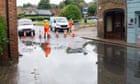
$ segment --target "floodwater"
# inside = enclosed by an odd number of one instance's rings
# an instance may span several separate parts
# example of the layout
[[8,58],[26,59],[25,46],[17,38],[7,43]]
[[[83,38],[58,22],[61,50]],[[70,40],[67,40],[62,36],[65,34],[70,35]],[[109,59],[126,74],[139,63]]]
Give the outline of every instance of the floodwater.
[[140,50],[136,48],[122,46],[114,45],[106,43],[99,42],[82,39],[78,37],[72,37],[68,36],[64,39],[63,34],[61,32],[59,38],[55,38],[55,33],[51,32],[52,37],[48,40],[44,40],[43,37],[40,41],[37,35],[32,42],[31,38],[21,39],[19,39],[19,52],[23,55],[19,57],[19,61],[18,64],[13,65],[8,67],[9,66],[1,66],[0,69],[0,84],[139,84],[140,82]]
[[[97,84],[97,63],[96,65],[97,59],[97,54],[92,51],[95,47],[94,46],[86,45],[85,45],[88,40],[86,40],[76,37],[70,37],[64,38],[62,34],[61,36],[60,38],[52,38],[48,40],[41,39],[45,42],[43,43],[33,43],[33,46],[28,42],[23,43],[20,39],[19,41],[19,45],[20,45],[19,51],[24,55],[20,58],[18,65],[18,74],[19,72],[18,79],[18,84],[23,84],[30,82],[29,84],[74,84]],[[29,38],[25,39],[28,40],[29,40]],[[94,81],[93,79],[94,77]]]

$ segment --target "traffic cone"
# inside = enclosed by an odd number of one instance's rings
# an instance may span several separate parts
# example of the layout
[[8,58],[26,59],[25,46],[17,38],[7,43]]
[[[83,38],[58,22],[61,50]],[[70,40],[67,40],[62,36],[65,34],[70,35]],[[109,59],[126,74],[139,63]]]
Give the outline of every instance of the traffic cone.
[[32,45],[33,47],[33,43],[34,35],[32,30],[31,35],[32,41]]
[[41,41],[42,37],[41,32],[40,30],[39,33],[40,44],[41,46]]
[[27,44],[26,43],[26,32],[24,32],[23,37],[23,43]]
[[24,32],[24,40],[26,37],[26,32]]
[[59,38],[59,34],[57,30],[56,33],[56,38]]
[[34,39],[34,35],[32,31],[31,34],[31,38]]
[[50,39],[51,37],[50,33],[48,31],[47,36],[47,38]]
[[66,39],[67,35],[67,30],[64,30],[64,36]]
[[41,41],[42,38],[41,31],[39,31],[39,38]]
[[71,32],[71,37],[75,37],[75,33],[73,32]]

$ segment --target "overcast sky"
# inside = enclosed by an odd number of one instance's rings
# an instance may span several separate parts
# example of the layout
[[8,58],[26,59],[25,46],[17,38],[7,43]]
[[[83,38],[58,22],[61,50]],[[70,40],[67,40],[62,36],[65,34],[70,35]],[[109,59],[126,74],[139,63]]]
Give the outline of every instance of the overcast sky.
[[[36,5],[37,5],[40,0],[16,0],[17,2],[17,6],[21,6],[25,3],[30,3]],[[50,0],[50,4],[51,3],[59,4],[60,1],[64,1],[62,0]],[[93,0],[84,0],[87,2],[91,2]]]

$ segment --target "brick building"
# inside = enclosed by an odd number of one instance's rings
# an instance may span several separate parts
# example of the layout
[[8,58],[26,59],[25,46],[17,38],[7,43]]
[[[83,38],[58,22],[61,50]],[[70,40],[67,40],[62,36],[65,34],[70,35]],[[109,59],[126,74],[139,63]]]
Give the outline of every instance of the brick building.
[[111,39],[127,40],[126,39],[126,34],[125,19],[126,13],[125,15],[126,4],[125,6],[126,0],[98,0],[97,3],[98,3],[98,7],[97,12],[98,10],[98,36],[102,38]]
[[7,22],[7,36],[10,40],[10,42],[8,46],[7,44],[5,51],[4,50],[4,55],[0,56],[0,63],[3,59],[5,61],[9,59],[9,58],[16,59],[17,61],[18,57],[18,45],[17,30],[17,15],[16,4],[16,0],[0,0],[0,11],[1,9],[0,14],[0,16],[3,16]]

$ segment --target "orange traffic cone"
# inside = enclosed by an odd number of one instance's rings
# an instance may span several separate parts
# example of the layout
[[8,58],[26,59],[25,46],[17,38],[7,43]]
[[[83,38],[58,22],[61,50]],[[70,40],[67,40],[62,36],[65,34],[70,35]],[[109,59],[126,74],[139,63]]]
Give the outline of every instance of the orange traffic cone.
[[24,32],[24,36],[23,37],[25,41],[26,38],[26,32]]
[[32,31],[31,34],[31,38],[34,39],[34,35]]
[[33,47],[33,42],[34,36],[33,32],[31,32],[32,44]]
[[41,41],[42,38],[41,31],[39,31],[39,38]]
[[26,32],[24,32],[24,40],[26,37]]
[[47,38],[50,39],[51,37],[50,33],[47,33]]
[[73,32],[71,32],[71,37],[75,37],[75,33]]
[[24,32],[23,37],[24,41],[23,39],[23,42],[26,43],[26,32]]
[[59,34],[57,30],[56,33],[56,38],[59,38]]
[[41,44],[41,38],[42,40],[41,30],[39,30],[39,34],[40,46]]
[[67,30],[64,30],[64,36],[66,39],[67,35]]

